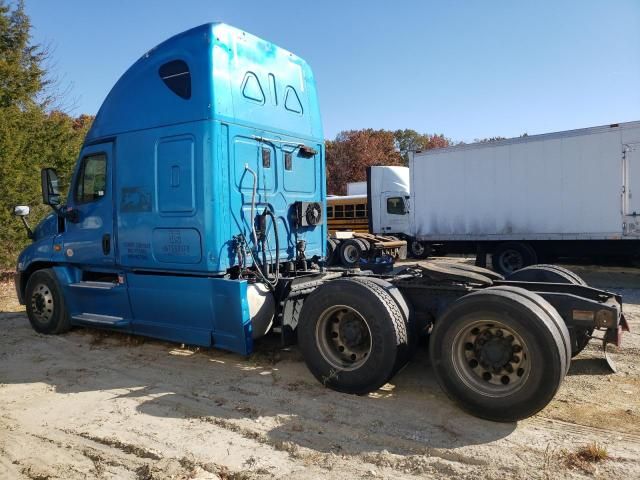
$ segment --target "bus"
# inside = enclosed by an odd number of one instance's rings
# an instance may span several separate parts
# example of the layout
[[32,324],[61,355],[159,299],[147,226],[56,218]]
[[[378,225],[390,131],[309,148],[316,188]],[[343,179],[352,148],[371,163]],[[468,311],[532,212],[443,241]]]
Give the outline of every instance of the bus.
[[367,212],[367,195],[351,195],[347,196],[327,196],[327,224],[330,235],[334,234],[338,231],[347,231],[363,233],[369,233],[369,224]]

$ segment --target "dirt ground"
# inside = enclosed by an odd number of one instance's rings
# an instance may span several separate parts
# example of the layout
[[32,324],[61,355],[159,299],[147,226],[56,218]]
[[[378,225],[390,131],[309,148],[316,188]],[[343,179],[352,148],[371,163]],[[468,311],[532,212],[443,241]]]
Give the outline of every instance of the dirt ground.
[[[306,369],[297,349],[279,350],[276,339],[264,339],[250,358],[214,350],[200,350],[174,344],[81,328],[61,336],[45,336],[34,333],[8,282],[0,286],[0,478],[57,479],[115,478],[122,479],[213,478],[230,479],[269,478],[305,479],[386,478],[490,478],[640,478],[640,276],[635,270],[621,275],[596,270],[595,278],[623,294],[626,313],[634,333],[625,337],[617,375],[609,373],[595,344],[576,358],[555,400],[538,415],[516,424],[498,424],[477,419],[460,411],[437,387],[424,351],[380,391],[361,397],[340,394],[321,387]],[[606,449],[607,459],[593,463],[579,454],[581,448],[594,442]],[[579,272],[589,279],[589,268]]]

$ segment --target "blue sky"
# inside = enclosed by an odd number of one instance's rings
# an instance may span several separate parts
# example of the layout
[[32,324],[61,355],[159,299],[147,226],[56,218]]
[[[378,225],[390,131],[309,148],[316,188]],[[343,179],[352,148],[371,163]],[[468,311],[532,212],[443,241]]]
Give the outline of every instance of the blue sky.
[[52,45],[54,70],[62,85],[71,85],[70,102],[76,106],[72,113],[95,113],[114,82],[142,53],[174,34],[209,21],[223,21],[274,42],[306,59],[314,70],[319,90],[325,136],[332,139],[340,130],[362,128],[412,128],[422,132],[441,133],[457,141],[471,141],[476,138],[542,133],[640,119],[640,0],[505,1],[377,1],[332,1],[152,0],[64,1],[26,0],[27,13],[32,17],[34,41]]

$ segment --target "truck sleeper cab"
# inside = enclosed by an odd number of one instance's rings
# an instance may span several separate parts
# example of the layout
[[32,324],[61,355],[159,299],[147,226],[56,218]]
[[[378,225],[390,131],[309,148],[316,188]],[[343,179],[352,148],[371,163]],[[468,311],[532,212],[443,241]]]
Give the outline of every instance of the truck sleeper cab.
[[[588,287],[570,274],[549,268],[532,269],[511,280],[473,265],[406,264],[385,275],[326,267],[325,174],[324,147],[316,88],[311,70],[302,59],[270,43],[224,24],[206,24],[175,36],[146,53],[117,82],[103,104],[81,150],[66,199],[62,206],[56,171],[42,170],[43,201],[54,209],[29,235],[33,242],[18,256],[16,289],[35,331],[50,334],[63,333],[75,325],[90,325],[195,345],[218,347],[245,355],[253,351],[253,341],[270,331],[279,332],[284,344],[297,340],[308,368],[326,386],[346,393],[367,394],[389,381],[413,356],[419,335],[430,334],[430,356],[436,377],[442,388],[468,412],[496,421],[512,421],[532,415],[549,403],[565,376],[572,356],[591,339],[575,332],[602,330],[605,345],[619,342],[625,324],[620,296]],[[29,207],[19,206],[13,213],[24,218]]]
[[[61,222],[52,216],[45,221],[53,233],[45,235],[20,257],[18,271],[28,270],[18,289],[24,293],[28,273],[39,265],[50,265],[59,279],[72,322],[127,328],[136,333],[201,345],[215,345],[245,354],[250,353],[254,327],[251,323],[247,291],[255,288],[245,282],[227,282],[221,278],[237,263],[238,253],[253,241],[251,214],[273,213],[274,221],[264,214],[263,245],[258,245],[254,255],[294,262],[302,250],[309,259],[324,255],[325,224],[294,225],[296,202],[320,205],[324,196],[323,139],[313,76],[306,62],[286,51],[225,24],[207,24],[177,35],[143,55],[118,81],[104,102],[85,141],[72,180],[64,210],[68,215]],[[246,263],[254,264],[249,254]],[[279,249],[276,253],[276,229]]]

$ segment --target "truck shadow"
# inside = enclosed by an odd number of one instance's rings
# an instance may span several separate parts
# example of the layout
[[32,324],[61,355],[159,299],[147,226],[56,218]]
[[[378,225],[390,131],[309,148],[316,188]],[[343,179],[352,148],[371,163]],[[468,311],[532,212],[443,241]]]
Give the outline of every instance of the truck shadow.
[[580,358],[580,357],[572,359],[570,369],[567,375],[572,376],[586,375],[590,376],[597,375],[602,375],[606,376],[614,374],[607,365],[602,353],[598,352],[600,354],[600,358]]
[[432,450],[488,443],[508,436],[517,427],[515,423],[503,424],[484,421],[462,412],[441,392],[433,377],[425,354],[421,353],[386,386],[366,396],[340,394],[325,388],[308,372],[297,349],[281,350],[277,338],[267,338],[258,343],[256,353],[248,358],[216,350],[191,349],[160,341],[87,329],[77,329],[63,336],[43,336],[32,331],[24,314],[0,313],[0,384],[22,384],[44,382],[54,387],[56,393],[102,392],[100,401],[94,406],[111,412],[114,404],[134,405],[136,412],[156,417],[184,419],[205,426],[209,424],[295,455],[339,453],[353,455],[387,452],[401,455],[426,454],[441,456],[460,455]]

